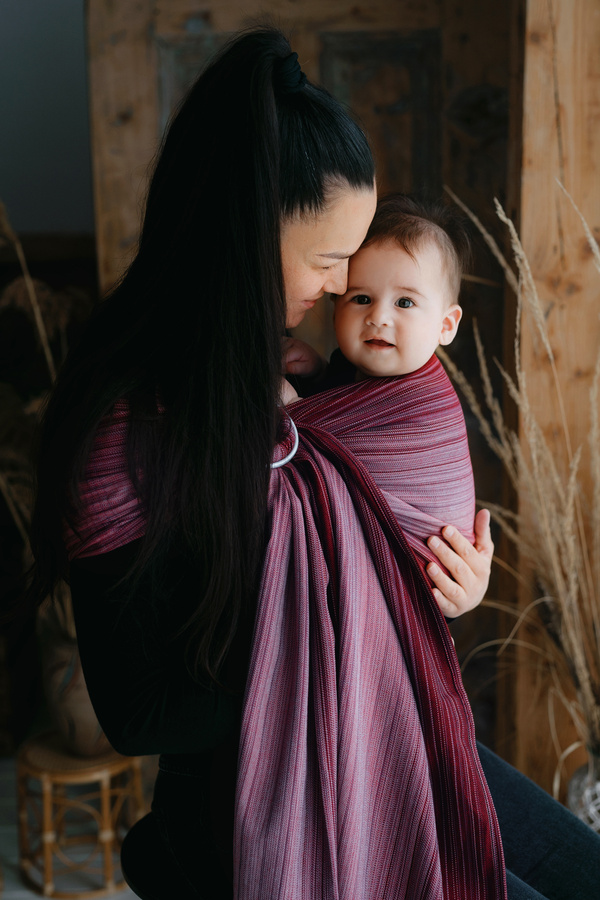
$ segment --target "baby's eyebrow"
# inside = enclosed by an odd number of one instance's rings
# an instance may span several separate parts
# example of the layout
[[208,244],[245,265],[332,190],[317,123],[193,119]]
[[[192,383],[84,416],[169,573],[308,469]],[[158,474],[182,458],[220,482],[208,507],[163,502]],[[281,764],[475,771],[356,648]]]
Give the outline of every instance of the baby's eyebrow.
[[415,294],[425,299],[426,299],[426,295],[421,292],[414,287],[406,286],[399,286],[395,288],[397,293],[401,293],[406,292]]

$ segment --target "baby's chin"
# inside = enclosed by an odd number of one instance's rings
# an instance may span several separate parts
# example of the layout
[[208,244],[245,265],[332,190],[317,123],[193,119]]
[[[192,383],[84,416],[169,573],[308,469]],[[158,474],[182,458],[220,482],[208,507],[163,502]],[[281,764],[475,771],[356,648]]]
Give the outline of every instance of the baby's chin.
[[408,374],[404,369],[401,371],[379,371],[357,368],[355,379],[357,382],[365,380],[369,378],[376,378],[393,377]]

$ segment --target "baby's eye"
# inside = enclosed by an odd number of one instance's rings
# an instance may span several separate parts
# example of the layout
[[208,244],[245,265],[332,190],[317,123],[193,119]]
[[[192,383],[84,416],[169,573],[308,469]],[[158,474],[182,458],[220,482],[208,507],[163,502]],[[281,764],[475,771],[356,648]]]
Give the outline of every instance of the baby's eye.
[[409,308],[414,306],[414,301],[407,297],[401,297],[396,301],[396,305],[401,308]]
[[351,298],[351,302],[355,303],[359,305],[367,305],[371,302],[370,298],[366,295],[356,295]]

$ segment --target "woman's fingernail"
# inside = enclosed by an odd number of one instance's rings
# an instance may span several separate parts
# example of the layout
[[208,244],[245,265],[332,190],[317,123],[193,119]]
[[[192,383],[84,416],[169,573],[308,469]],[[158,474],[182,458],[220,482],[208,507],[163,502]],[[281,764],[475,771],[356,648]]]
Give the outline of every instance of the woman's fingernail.
[[431,548],[435,548],[439,546],[440,542],[438,538],[434,537],[431,537],[429,541],[429,545]]
[[432,575],[432,576],[437,574],[439,570],[438,566],[436,564],[432,564],[428,566],[427,570],[428,574]]
[[444,528],[443,533],[445,537],[451,537],[454,533],[455,529],[451,526],[448,526]]

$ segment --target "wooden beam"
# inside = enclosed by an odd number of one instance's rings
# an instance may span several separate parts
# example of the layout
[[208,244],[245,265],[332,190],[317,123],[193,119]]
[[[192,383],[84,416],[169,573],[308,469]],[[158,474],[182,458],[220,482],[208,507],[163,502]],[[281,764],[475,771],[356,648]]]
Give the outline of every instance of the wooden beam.
[[[568,450],[548,359],[535,337],[535,330],[526,316],[523,321],[522,362],[527,375],[528,393],[545,436],[553,448],[556,462],[563,473],[575,448],[582,446],[583,504],[591,495],[590,457],[588,444],[590,402],[589,391],[600,343],[599,295],[600,279],[578,215],[557,184],[557,178],[571,194],[597,238],[600,234],[600,5],[597,0],[527,0],[525,24],[520,217],[520,234],[541,302],[558,371],[571,446]],[[532,666],[532,653],[518,649],[519,666],[516,687],[516,765],[549,791],[557,764],[556,743],[563,751],[577,736],[559,702],[553,704],[557,718],[554,742],[548,712],[552,700],[547,679]],[[568,758],[566,776],[582,761],[581,754]],[[520,602],[525,605],[532,597],[523,595]]]
[[87,0],[87,20],[94,199],[100,287],[103,294],[120,276],[133,256],[138,236],[149,165],[156,151],[159,137],[157,104],[155,44],[152,38],[152,0],[121,0],[117,3],[100,0]]

